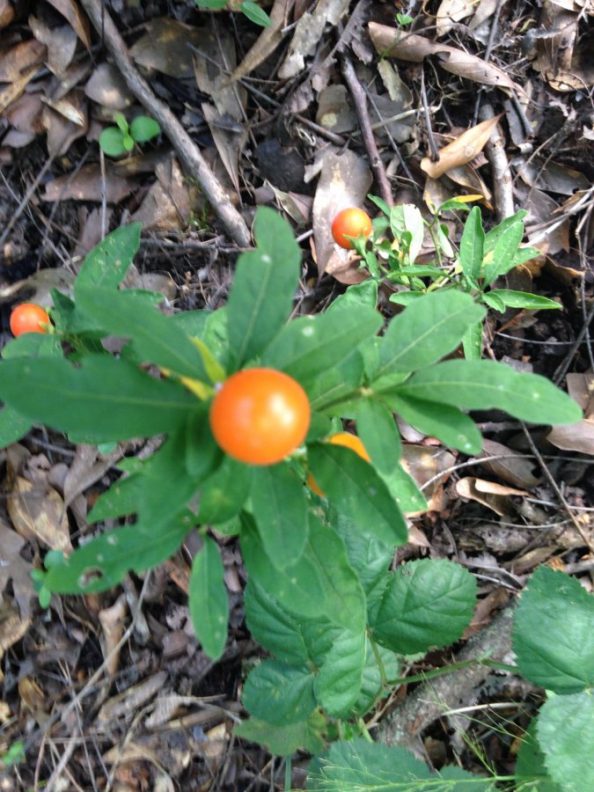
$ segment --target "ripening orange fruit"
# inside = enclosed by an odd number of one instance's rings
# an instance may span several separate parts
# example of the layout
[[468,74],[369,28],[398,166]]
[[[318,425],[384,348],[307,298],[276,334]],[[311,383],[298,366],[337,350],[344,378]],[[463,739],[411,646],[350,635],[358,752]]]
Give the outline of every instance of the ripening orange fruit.
[[[328,443],[348,448],[355,452],[360,457],[370,463],[370,458],[363,443],[358,436],[348,432],[341,432],[330,436],[327,441]],[[320,497],[324,497],[324,493],[319,487],[313,476],[309,473],[307,479],[307,486]]]
[[281,461],[303,443],[309,429],[311,413],[309,399],[300,384],[290,376],[274,369],[264,368],[254,368],[237,372],[225,380],[213,399],[210,410],[210,426],[216,442],[228,455],[241,462],[257,465],[270,465]]
[[40,333],[44,334],[48,332],[50,321],[49,315],[43,308],[36,304],[30,303],[21,303],[14,308],[10,317],[10,329],[13,335],[17,337],[26,333]]
[[347,250],[353,247],[350,237],[369,237],[372,232],[372,222],[370,216],[363,210],[355,207],[351,207],[343,210],[336,215],[332,224],[332,235],[336,243]]

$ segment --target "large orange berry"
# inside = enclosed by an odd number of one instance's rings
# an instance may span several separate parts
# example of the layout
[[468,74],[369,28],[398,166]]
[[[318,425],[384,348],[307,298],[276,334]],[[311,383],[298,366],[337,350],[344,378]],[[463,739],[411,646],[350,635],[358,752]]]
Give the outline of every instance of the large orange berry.
[[47,333],[49,328],[50,322],[49,316],[45,310],[37,304],[29,303],[21,303],[14,308],[10,317],[10,327],[12,334],[16,337],[26,333]]
[[353,246],[350,238],[364,237],[366,238],[370,236],[372,232],[372,222],[370,217],[364,210],[354,207],[350,207],[343,210],[336,215],[332,224],[332,234],[335,241],[338,245],[346,249],[351,249]]
[[264,368],[252,368],[235,373],[226,380],[214,397],[210,411],[210,426],[217,444],[230,456],[242,462],[257,465],[270,465],[281,461],[303,443],[309,428],[311,413],[309,399],[300,384],[290,376],[274,369]]

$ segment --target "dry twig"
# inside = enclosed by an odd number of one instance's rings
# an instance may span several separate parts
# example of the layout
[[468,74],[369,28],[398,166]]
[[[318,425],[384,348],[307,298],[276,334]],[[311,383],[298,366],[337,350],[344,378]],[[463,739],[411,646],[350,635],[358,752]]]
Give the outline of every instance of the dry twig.
[[171,142],[188,175],[196,179],[208,200],[224,225],[230,237],[241,247],[250,246],[250,233],[242,216],[232,204],[227,194],[209,167],[193,140],[168,107],[156,97],[149,85],[141,76],[134,65],[123,40],[113,21],[100,0],[80,0],[97,32],[102,35],[105,44],[126,82],[128,88],[143,105],[149,114],[156,119]]
[[[498,124],[492,132],[490,137],[485,146],[486,154],[491,165],[493,190],[497,215],[500,222],[514,214],[514,205],[511,173],[505,150],[505,142]],[[493,118],[495,114],[490,104],[485,104],[481,109],[480,115],[481,121]]]

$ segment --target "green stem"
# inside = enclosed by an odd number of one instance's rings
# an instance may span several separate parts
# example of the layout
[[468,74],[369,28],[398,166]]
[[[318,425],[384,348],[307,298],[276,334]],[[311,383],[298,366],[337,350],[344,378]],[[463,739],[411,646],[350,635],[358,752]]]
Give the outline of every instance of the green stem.
[[288,756],[285,760],[284,786],[285,792],[290,792],[292,785],[292,757]]
[[385,690],[389,687],[389,683],[386,676],[385,667],[378,648],[375,642],[371,639],[369,639],[375,659],[377,665],[379,670],[382,689]]
[[465,661],[460,661],[441,668],[425,672],[410,676],[398,678],[394,680],[389,680],[389,685],[394,686],[418,682],[422,682],[454,672],[477,664],[486,666],[500,670],[504,670],[513,673],[518,673],[517,667],[501,663],[486,658],[478,660],[474,659]]

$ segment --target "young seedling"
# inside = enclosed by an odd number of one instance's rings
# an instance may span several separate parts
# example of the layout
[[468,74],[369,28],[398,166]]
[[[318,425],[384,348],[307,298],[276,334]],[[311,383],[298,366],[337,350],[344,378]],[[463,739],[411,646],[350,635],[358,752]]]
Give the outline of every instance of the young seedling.
[[147,116],[136,116],[129,125],[123,113],[114,113],[114,119],[116,126],[108,127],[103,130],[99,138],[99,144],[105,155],[112,157],[119,157],[132,151],[135,145],[148,142],[160,134],[161,128],[157,121]]

